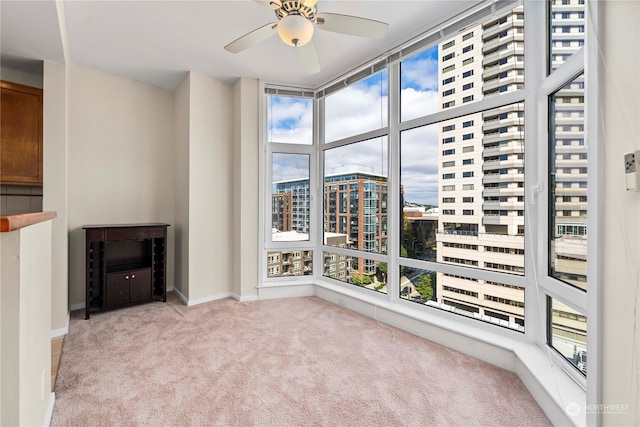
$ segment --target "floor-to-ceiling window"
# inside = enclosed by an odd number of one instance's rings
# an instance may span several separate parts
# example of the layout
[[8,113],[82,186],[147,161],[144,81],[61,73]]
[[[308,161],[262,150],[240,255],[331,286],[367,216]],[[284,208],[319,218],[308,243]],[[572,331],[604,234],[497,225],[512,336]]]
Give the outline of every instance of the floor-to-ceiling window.
[[[269,223],[265,238],[266,280],[281,280],[286,256],[301,250],[301,258],[315,259],[316,270],[303,270],[320,284],[336,284],[353,293],[397,305],[397,310],[416,309],[474,325],[515,339],[536,342],[583,387],[587,376],[587,288],[588,184],[596,178],[587,172],[584,51],[586,12],[583,0],[554,0],[550,2],[507,2],[478,8],[457,23],[449,23],[330,84],[286,97],[268,87],[265,95],[267,195],[264,199]],[[310,139],[299,139],[299,132],[310,135]]]

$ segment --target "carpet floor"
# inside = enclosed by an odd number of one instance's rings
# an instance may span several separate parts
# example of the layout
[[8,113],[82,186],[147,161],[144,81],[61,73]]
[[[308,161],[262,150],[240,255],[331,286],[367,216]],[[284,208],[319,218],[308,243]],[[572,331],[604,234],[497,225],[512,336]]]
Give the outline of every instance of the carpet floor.
[[166,303],[153,303],[93,315],[85,321],[82,311],[72,313],[59,367],[52,426],[411,426],[550,426],[549,420],[515,374],[386,325],[315,297],[282,299],[243,303],[228,298],[188,308],[171,292]]

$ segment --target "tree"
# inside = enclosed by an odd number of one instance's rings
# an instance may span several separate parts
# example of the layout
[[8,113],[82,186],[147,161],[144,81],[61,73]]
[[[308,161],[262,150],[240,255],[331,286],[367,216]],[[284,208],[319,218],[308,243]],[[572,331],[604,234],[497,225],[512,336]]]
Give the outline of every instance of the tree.
[[378,264],[377,268],[377,272],[380,276],[381,278],[381,282],[386,283],[386,279],[388,271],[388,267],[387,263],[383,262],[382,262]]
[[420,277],[416,283],[415,288],[425,300],[430,301],[433,297],[433,290],[431,274],[425,274]]

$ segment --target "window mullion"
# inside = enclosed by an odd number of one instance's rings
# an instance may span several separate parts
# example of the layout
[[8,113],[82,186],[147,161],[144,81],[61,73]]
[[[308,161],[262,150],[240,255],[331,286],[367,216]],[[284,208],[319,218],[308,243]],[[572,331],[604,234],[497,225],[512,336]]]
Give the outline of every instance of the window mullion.
[[391,231],[388,235],[388,276],[387,280],[388,292],[391,301],[397,301],[399,298],[399,264],[400,244],[401,234],[397,232],[401,228],[400,219],[402,215],[400,203],[400,173],[399,169],[400,161],[399,139],[400,139],[398,127],[400,114],[400,63],[395,63],[389,67],[389,173],[389,200],[388,215],[389,227]]

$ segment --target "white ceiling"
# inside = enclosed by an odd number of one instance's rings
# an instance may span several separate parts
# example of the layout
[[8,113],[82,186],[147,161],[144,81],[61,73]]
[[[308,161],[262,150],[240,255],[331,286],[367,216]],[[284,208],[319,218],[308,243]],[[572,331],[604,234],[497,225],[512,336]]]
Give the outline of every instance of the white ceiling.
[[[174,91],[189,70],[201,73],[226,82],[233,82],[239,77],[259,78],[267,82],[315,88],[416,36],[449,18],[482,2],[477,0],[424,0],[402,1],[365,0],[349,1],[322,0],[318,1],[318,11],[359,16],[389,23],[389,30],[383,39],[375,40],[317,30],[313,38],[323,71],[312,75],[306,74],[295,48],[286,45],[276,36],[239,54],[232,54],[222,49],[226,44],[262,25],[277,21],[273,11],[252,0],[220,1],[216,0],[186,1],[133,1],[65,0],[63,4],[67,29],[69,54],[71,62]],[[1,42],[0,49],[2,66],[36,73],[42,60],[64,63],[63,46],[55,1],[17,1],[1,0],[0,5]]]

